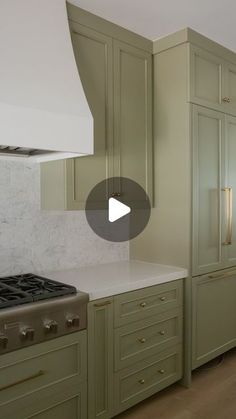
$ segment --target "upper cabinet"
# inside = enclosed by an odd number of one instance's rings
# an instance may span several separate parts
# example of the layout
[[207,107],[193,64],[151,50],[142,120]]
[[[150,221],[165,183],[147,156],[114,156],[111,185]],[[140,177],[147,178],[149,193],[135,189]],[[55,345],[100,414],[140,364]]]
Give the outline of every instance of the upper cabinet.
[[236,115],[236,65],[232,64],[221,57],[211,53],[201,48],[191,45],[190,48],[190,101],[194,103],[212,108],[228,114]]
[[[94,155],[61,161],[41,164],[41,209],[77,210],[84,208],[87,196],[94,186],[99,182],[110,177],[127,177],[139,183],[145,190],[152,201],[152,65],[151,42],[109,23],[74,6],[69,5],[70,24],[74,51],[79,73],[90,108],[94,118]],[[122,190],[122,185],[119,181],[112,190],[108,190],[108,197],[115,193],[125,195],[126,191]]]
[[[114,176],[121,177],[127,177],[139,183],[149,196],[150,200],[152,199],[152,70],[152,59],[150,54],[142,50],[119,41],[114,41]],[[129,202],[128,191],[121,189],[117,191]]]

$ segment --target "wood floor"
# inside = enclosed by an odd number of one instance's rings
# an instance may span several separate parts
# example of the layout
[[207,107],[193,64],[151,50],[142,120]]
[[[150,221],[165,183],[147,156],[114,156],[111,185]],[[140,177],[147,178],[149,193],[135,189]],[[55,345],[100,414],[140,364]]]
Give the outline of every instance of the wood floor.
[[222,362],[215,360],[195,371],[193,375],[193,380],[191,388],[187,389],[182,387],[178,384],[174,385],[130,409],[122,414],[118,415],[115,419],[236,419],[236,349],[225,354]]

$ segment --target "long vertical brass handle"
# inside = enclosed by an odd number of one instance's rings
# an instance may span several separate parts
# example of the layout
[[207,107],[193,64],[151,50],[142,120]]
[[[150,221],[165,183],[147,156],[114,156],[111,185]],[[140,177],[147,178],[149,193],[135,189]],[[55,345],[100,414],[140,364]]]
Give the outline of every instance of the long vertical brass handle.
[[227,223],[227,227],[226,240],[222,243],[225,245],[231,245],[232,243],[232,225],[233,207],[233,192],[231,187],[226,187],[228,188],[224,188],[223,191],[226,192],[226,211]]

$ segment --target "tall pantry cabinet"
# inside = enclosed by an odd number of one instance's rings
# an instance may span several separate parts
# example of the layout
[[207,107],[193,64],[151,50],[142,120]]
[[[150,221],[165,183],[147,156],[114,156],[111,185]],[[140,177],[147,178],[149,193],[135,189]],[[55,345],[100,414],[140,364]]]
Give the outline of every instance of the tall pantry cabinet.
[[[151,198],[152,192],[152,42],[146,39],[72,5],[67,4],[71,34],[76,61],[83,86],[94,120],[94,155],[46,163],[41,164],[41,209],[70,210],[84,209],[87,196],[94,186],[99,182],[110,177],[128,177],[139,183]],[[122,185],[118,184],[112,187],[108,194],[121,194],[125,198],[126,191],[120,189]]]
[[185,369],[186,373],[236,345],[236,294],[233,289],[236,276],[236,54],[189,29],[185,29],[154,43],[154,204],[149,224],[144,232],[131,242],[131,257],[141,259],[186,267],[189,271],[191,278],[186,281],[185,307],[186,311],[185,322],[186,345],[185,352]]

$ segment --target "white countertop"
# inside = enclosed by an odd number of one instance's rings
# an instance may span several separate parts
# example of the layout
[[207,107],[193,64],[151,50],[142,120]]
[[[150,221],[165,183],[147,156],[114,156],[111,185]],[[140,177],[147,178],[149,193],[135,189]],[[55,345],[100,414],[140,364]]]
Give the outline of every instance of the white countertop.
[[71,270],[48,272],[44,272],[43,275],[51,279],[75,286],[77,290],[85,292],[89,294],[90,300],[93,300],[147,287],[168,282],[187,277],[188,274],[186,269],[170,266],[131,260],[133,261],[125,261],[89,266]]

